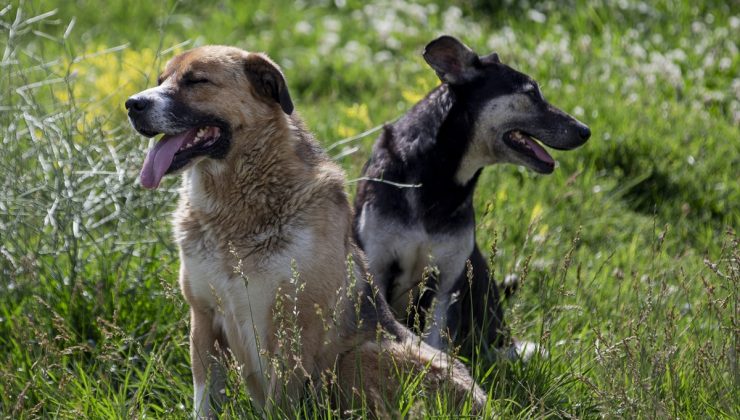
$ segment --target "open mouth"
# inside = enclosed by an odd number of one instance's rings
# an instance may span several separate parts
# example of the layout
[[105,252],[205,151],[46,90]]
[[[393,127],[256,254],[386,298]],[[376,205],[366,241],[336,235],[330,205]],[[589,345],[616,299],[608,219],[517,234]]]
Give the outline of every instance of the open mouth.
[[164,175],[178,170],[184,167],[194,158],[198,156],[211,154],[220,147],[224,137],[220,128],[215,126],[205,126],[192,128],[176,134],[166,134],[151,148],[146,157],[140,175],[140,181],[143,187],[150,189],[156,189]]
[[554,171],[555,162],[549,153],[531,136],[519,130],[512,130],[504,134],[503,139],[504,143],[513,150],[526,157],[528,161],[532,163],[532,169],[540,173],[544,173],[548,174]]

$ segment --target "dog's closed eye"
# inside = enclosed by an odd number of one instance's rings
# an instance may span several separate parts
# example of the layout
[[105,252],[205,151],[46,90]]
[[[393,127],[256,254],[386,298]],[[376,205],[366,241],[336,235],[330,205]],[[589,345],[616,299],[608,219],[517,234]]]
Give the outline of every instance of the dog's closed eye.
[[206,78],[202,77],[189,77],[191,78],[182,79],[184,84],[189,86],[201,84],[205,84],[210,83],[210,80]]
[[202,84],[207,84],[212,82],[207,76],[200,72],[189,71],[182,75],[181,83],[186,86],[190,86]]

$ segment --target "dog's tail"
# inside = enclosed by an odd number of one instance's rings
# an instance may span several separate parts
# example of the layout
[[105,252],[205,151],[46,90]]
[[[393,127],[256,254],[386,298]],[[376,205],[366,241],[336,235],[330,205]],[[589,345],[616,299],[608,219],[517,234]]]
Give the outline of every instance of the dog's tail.
[[502,294],[503,300],[507,300],[518,290],[519,284],[519,276],[515,274],[508,274],[504,279],[498,286]]
[[[412,336],[403,340],[397,341],[386,339],[379,342],[367,342],[344,354],[338,362],[337,373],[342,395],[340,405],[347,407],[357,407],[361,401],[376,418],[397,418],[397,400],[405,396],[400,394],[404,388],[422,386],[425,395],[433,395],[438,392],[451,397],[456,408],[469,404],[472,414],[483,414],[486,408],[487,396],[472,378],[463,364],[456,359],[424,343],[417,337]],[[420,402],[412,406],[412,411],[417,412],[423,409]]]

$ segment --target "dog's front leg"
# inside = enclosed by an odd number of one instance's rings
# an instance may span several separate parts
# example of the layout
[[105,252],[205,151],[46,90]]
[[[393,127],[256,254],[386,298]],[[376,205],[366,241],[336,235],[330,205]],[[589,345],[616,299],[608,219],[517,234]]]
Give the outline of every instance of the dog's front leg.
[[509,334],[504,320],[500,294],[497,284],[491,276],[489,266],[476,243],[469,259],[472,267],[471,279],[467,279],[467,269],[459,278],[461,323],[458,333],[460,337],[466,337],[472,333],[475,340],[481,341],[488,346],[498,347],[505,347],[511,344]]
[[206,311],[191,308],[190,353],[194,387],[194,414],[197,419],[211,417],[211,411],[209,393],[218,396],[221,390],[223,376],[222,367],[218,357],[218,352],[226,349],[217,349],[215,345],[218,334],[214,329],[212,314]]
[[427,315],[427,319],[431,322],[426,337],[424,341],[431,346],[437,349],[447,349],[448,340],[442,337],[450,335],[447,326],[447,317],[450,305],[450,298],[449,293],[438,293],[433,304],[433,312]]

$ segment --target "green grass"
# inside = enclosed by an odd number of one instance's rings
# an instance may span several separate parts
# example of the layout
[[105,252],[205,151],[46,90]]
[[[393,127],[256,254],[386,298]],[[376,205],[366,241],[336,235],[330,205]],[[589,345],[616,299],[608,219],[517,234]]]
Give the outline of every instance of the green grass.
[[[486,169],[475,198],[478,215],[478,242],[486,249],[496,248],[493,266],[497,280],[514,273],[525,279],[517,295],[507,304],[506,315],[516,336],[541,343],[551,355],[528,362],[497,362],[482,356],[470,361],[472,370],[491,395],[491,407],[503,417],[740,417],[740,372],[737,367],[740,269],[737,230],[740,223],[740,56],[738,46],[740,8],[736,2],[530,1],[530,8],[511,1],[464,1],[454,8],[443,2],[289,2],[285,1],[221,2],[35,1],[13,1],[0,9],[0,414],[5,418],[64,417],[116,418],[189,416],[192,394],[187,345],[187,308],[177,288],[177,257],[168,226],[179,180],[170,178],[155,194],[138,187],[137,176],[148,143],[127,127],[122,100],[154,82],[159,67],[177,51],[207,43],[231,44],[255,51],[267,51],[284,69],[297,109],[325,146],[396,118],[438,81],[419,55],[425,43],[441,33],[455,34],[482,54],[495,49],[504,61],[536,78],[550,102],[578,116],[595,133],[587,145],[572,152],[554,152],[560,166],[546,178],[509,165]],[[375,137],[368,136],[331,149],[351,179],[357,178]],[[419,400],[431,414],[455,414],[445,399],[421,396],[412,378],[396,406],[403,411]],[[227,413],[232,417],[257,416],[236,376],[231,375]],[[292,413],[274,412],[275,417],[329,417],[325,395],[297,403]]]

